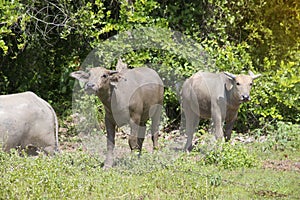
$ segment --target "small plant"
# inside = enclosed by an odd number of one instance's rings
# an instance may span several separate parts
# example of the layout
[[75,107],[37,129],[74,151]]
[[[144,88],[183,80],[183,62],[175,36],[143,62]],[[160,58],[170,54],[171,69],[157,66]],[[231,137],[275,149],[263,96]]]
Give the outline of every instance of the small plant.
[[222,178],[220,174],[209,174],[208,176],[207,174],[207,179],[208,183],[212,186],[217,186],[221,185],[222,181]]
[[204,160],[206,164],[214,164],[218,166],[219,167],[226,169],[233,169],[243,167],[249,168],[255,166],[256,160],[255,156],[248,153],[248,152],[244,146],[238,144],[222,143],[218,145],[217,145],[206,155]]

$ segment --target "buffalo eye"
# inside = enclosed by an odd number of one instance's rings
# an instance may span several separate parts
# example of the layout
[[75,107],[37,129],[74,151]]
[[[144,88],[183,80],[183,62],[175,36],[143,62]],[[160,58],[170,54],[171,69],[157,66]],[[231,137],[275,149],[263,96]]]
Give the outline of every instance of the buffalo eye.
[[241,84],[238,82],[235,84],[239,86]]
[[250,86],[254,85],[252,84],[254,83],[250,83]]
[[103,78],[107,78],[109,76],[107,74],[103,74],[102,76]]
[[83,78],[88,79],[90,77],[90,73],[88,72],[89,73],[85,73],[83,76]]

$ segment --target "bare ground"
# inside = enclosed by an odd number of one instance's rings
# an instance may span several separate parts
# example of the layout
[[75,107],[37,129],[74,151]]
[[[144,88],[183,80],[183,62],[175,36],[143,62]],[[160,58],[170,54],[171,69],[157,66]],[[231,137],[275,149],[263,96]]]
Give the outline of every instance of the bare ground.
[[282,171],[295,171],[299,173],[300,173],[300,162],[295,162],[291,160],[285,159],[287,160],[267,160],[263,162],[263,168],[268,169],[270,169]]
[[[100,155],[104,160],[106,151],[106,135],[98,135],[80,134],[76,136],[71,137],[67,136],[68,129],[64,128],[60,128],[60,136],[62,136],[60,143],[60,149],[64,152],[74,152],[79,150],[86,151],[90,153]],[[281,160],[271,160],[269,159],[264,161],[262,167],[265,169],[269,169],[281,171],[294,171],[300,174],[300,160],[296,161],[297,162],[287,159]],[[118,129],[116,135],[115,158],[121,158],[130,154],[130,149],[128,144],[127,139],[129,132],[128,127],[124,129]],[[161,148],[168,148],[173,149],[182,150],[186,140],[186,137],[179,134],[179,130],[175,130],[167,134],[160,135],[160,141],[162,137],[164,141],[170,141],[167,146],[164,144],[160,144]],[[250,143],[256,140],[250,136],[238,136],[232,139],[232,143],[239,142],[246,143]],[[152,142],[150,134],[147,134],[143,146],[143,151],[152,152],[153,150]],[[195,137],[193,144],[197,143],[204,138]],[[257,141],[264,142],[266,138],[261,138]]]

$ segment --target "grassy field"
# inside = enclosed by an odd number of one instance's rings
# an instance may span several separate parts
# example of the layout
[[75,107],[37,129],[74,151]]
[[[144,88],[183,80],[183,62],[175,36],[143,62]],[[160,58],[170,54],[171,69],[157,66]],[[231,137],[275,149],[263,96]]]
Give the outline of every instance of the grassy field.
[[[130,154],[129,149],[125,144],[127,151],[117,157],[113,168],[106,170],[102,169],[104,157],[85,149],[82,145],[82,141],[69,139],[69,143],[76,146],[71,150],[66,148],[62,153],[53,157],[48,157],[41,154],[36,157],[20,156],[15,152],[8,154],[0,152],[0,171],[1,175],[0,184],[0,199],[136,199],[140,200],[145,199],[300,199],[300,148],[299,125],[284,124],[282,123],[274,133],[267,136],[259,135],[259,131],[251,137],[247,137],[235,135],[235,139],[231,143],[221,144],[211,147],[201,142],[196,143],[194,151],[189,154],[169,148],[171,139],[164,137],[159,138],[162,148],[155,152],[149,152],[146,145],[143,155],[139,158],[134,154]],[[124,139],[118,138],[117,146],[121,144]],[[203,140],[200,136],[199,141]]]

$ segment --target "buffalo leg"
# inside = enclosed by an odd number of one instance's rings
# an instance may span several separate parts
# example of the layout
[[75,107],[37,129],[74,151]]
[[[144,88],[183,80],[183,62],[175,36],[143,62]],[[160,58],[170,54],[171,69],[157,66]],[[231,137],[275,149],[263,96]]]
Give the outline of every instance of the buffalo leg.
[[159,130],[159,126],[161,117],[161,113],[162,107],[161,105],[156,105],[155,107],[155,111],[151,118],[152,121],[151,126],[151,133],[153,145],[153,150],[158,149],[158,144]]
[[105,116],[105,122],[107,133],[107,154],[106,159],[104,165],[105,169],[106,168],[112,167],[113,163],[113,153],[115,145],[115,127],[116,127],[115,123],[111,122],[107,116]]
[[213,128],[215,136],[216,139],[218,140],[223,139],[223,135],[222,124],[223,123],[222,120],[221,110],[219,106],[213,106],[212,108],[212,112]]
[[140,116],[136,115],[135,115],[131,117],[130,122],[131,134],[130,134],[128,142],[129,142],[129,145],[132,151],[135,150],[141,150],[141,144],[143,143],[144,137],[143,139],[142,136],[143,128],[144,127],[140,126]]
[[226,122],[225,128],[225,132],[224,137],[225,135],[225,140],[226,142],[230,140],[231,139],[231,135],[234,123],[236,118],[228,122]]
[[142,150],[143,143],[145,138],[146,128],[146,123],[144,122],[142,122],[138,128],[138,136],[137,140],[138,144],[138,149],[140,153]]
[[193,136],[199,123],[199,116],[197,116],[191,109],[188,109],[184,110],[184,111],[186,122],[186,130],[187,140],[186,144],[184,148],[185,151],[191,151],[192,149],[192,144]]
[[19,137],[18,136],[17,138],[18,134],[17,132],[12,132],[14,133],[9,136],[7,135],[3,136],[3,147],[2,147],[5,152],[10,152],[10,150],[17,147],[21,145],[21,142]]
[[49,155],[55,155],[53,154],[58,153],[60,152],[55,150],[57,149],[52,145],[50,145],[48,146],[43,149],[46,154]]

